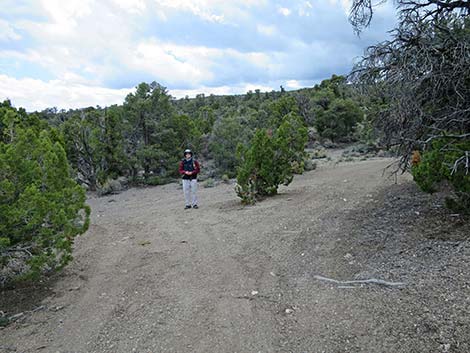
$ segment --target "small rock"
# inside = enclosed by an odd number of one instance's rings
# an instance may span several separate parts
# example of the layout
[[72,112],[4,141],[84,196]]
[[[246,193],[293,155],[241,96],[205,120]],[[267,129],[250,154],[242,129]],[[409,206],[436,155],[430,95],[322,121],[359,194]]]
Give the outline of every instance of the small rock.
[[344,258],[348,260],[353,258],[353,255],[349,253],[348,252],[345,256],[344,254]]
[[251,290],[251,295],[254,296],[258,294],[259,292],[255,290],[253,290],[252,292]]
[[291,314],[295,311],[293,309],[289,308],[288,307],[285,311],[286,314]]

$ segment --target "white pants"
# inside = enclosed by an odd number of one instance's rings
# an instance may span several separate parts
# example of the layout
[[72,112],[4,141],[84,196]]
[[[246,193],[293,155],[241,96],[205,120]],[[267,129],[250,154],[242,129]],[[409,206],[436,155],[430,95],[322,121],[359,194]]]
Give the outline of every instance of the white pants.
[[[192,206],[197,205],[197,194],[196,196],[197,188],[197,179],[191,179],[193,180],[186,179],[182,179],[183,185],[183,189],[185,198],[186,206]],[[191,201],[191,197],[192,195],[192,199]]]

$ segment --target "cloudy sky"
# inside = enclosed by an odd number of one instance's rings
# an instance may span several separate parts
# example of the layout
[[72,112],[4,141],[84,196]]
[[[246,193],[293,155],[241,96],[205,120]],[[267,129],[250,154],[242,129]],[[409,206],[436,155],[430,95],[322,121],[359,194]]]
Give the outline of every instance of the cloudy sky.
[[156,81],[167,87],[174,97],[193,96],[198,93],[219,94],[241,93],[258,88],[262,91],[276,89],[281,85],[288,89],[311,86],[334,73],[343,74],[349,71],[354,61],[368,45],[385,39],[394,22],[394,10],[389,6],[382,6],[376,13],[372,27],[359,37],[355,36],[347,19],[349,0],[116,0],[1,0],[0,13],[0,100],[9,98],[15,106],[22,106],[30,110],[41,110],[47,107],[70,108],[121,103],[125,97],[138,83]]

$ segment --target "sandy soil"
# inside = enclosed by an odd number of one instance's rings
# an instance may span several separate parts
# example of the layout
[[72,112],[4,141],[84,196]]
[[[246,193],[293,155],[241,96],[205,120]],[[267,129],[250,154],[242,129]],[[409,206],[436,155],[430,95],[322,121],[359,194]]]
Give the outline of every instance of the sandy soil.
[[[470,352],[470,249],[468,220],[442,210],[439,199],[420,193],[406,175],[396,179],[383,177],[383,169],[391,162],[387,158],[359,162],[322,165],[319,169],[297,177],[290,186],[282,188],[279,195],[249,207],[242,207],[233,191],[233,185],[221,184],[214,188],[200,189],[200,210],[183,210],[182,191],[177,184],[145,189],[132,189],[118,195],[88,200],[93,210],[90,230],[75,242],[75,261],[62,273],[34,288],[22,287],[2,292],[0,309],[8,314],[23,313],[16,322],[0,330],[0,352],[300,352]],[[406,284],[398,287],[374,285],[339,285],[316,279],[317,275],[343,280],[374,278]]]

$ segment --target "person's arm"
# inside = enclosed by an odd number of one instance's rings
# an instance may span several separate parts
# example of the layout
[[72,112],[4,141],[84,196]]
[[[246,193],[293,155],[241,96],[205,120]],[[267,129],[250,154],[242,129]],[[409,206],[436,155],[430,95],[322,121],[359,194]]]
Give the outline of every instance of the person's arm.
[[181,175],[185,175],[186,173],[185,169],[184,171],[184,166],[182,160],[179,165],[179,172]]
[[199,174],[200,172],[200,165],[198,161],[195,161],[195,169],[193,173],[195,174]]

